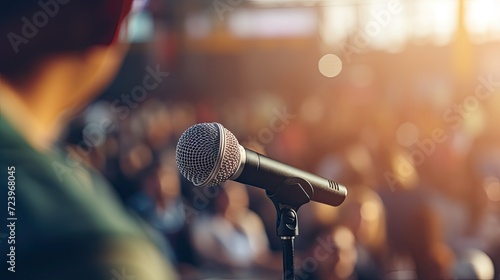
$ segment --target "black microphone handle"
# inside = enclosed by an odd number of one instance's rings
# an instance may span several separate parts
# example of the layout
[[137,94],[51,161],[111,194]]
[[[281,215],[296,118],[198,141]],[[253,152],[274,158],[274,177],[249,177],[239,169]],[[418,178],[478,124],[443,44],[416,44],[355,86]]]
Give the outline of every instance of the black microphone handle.
[[301,178],[307,181],[312,185],[314,192],[313,196],[311,200],[333,206],[339,206],[345,199],[347,194],[347,190],[344,186],[332,181],[310,173],[285,164],[245,148],[246,158],[244,167],[240,175],[234,180],[241,183],[254,186],[273,192],[288,179],[296,177]]

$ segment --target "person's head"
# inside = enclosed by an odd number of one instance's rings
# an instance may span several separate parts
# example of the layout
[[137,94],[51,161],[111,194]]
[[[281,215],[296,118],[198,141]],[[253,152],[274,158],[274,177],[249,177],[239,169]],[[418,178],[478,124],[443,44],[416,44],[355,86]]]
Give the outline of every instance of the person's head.
[[239,183],[232,181],[226,181],[221,189],[219,194],[216,198],[215,203],[217,212],[225,216],[229,219],[239,219],[241,214],[248,212],[249,199],[247,191],[245,186]]
[[[179,198],[181,189],[180,180],[180,175],[177,168],[173,166],[162,164],[151,171],[148,175],[145,182],[145,187],[144,191],[159,203],[167,203]],[[163,207],[164,205],[160,205]]]
[[[118,30],[122,21],[130,9],[132,0],[18,0],[3,2],[0,9],[0,32],[2,36],[0,40],[0,84],[8,87],[18,94],[28,95],[34,92],[45,92],[41,90],[33,90],[34,86],[45,85],[46,91],[61,89],[65,84],[68,89],[72,85],[74,89],[59,100],[50,100],[58,104],[59,110],[69,107],[79,105],[100,91],[114,76],[122,60],[123,52],[117,43]],[[39,102],[43,97],[37,97]]]
[[376,192],[368,188],[354,188],[349,192],[349,197],[340,209],[339,218],[340,223],[350,230],[354,235],[358,243],[374,254],[383,254],[387,246],[386,235],[386,224],[385,209],[382,200]]
[[[346,227],[337,225],[325,230],[319,234],[314,245],[309,248],[307,255],[320,257],[322,261],[318,261],[317,271],[307,271],[316,276],[312,279],[351,279],[358,259],[358,254],[356,248],[356,239],[351,230]],[[328,246],[318,245],[320,244],[328,244]]]

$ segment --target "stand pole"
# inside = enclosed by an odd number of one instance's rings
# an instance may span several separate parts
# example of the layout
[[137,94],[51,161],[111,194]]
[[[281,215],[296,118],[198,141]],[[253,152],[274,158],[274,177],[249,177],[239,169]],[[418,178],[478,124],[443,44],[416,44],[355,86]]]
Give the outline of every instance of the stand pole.
[[286,280],[293,280],[295,279],[294,266],[294,237],[281,237],[282,241],[283,255],[283,279]]
[[313,194],[313,188],[309,182],[300,178],[292,178],[285,181],[283,185],[278,186],[274,193],[267,192],[268,197],[273,201],[277,212],[277,222],[276,220],[277,235],[282,239],[283,257],[283,280],[295,280],[294,265],[294,240],[298,233],[298,221],[297,212],[300,206],[309,202]]

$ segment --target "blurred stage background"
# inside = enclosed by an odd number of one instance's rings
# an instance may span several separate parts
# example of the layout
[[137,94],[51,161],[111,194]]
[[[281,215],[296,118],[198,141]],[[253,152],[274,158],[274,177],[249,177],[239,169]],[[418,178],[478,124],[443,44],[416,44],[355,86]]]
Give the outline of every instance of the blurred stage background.
[[[175,146],[180,135],[189,126],[199,122],[219,122],[235,134],[243,145],[300,168],[339,181],[349,188],[349,197],[338,209],[311,202],[299,211],[300,234],[297,239],[297,279],[434,279],[441,277],[460,279],[500,279],[500,2],[493,0],[326,0],[322,1],[262,0],[184,0],[137,0],[123,40],[130,42],[130,51],[119,75],[110,87],[75,119],[63,137],[67,148],[76,159],[93,165],[109,178],[127,207],[145,218],[168,242],[164,249],[185,279],[279,279],[281,271],[281,246],[275,234],[275,210],[262,191],[232,183],[222,188],[195,189],[178,174],[175,162]],[[155,71],[161,73],[144,83],[144,77]]]

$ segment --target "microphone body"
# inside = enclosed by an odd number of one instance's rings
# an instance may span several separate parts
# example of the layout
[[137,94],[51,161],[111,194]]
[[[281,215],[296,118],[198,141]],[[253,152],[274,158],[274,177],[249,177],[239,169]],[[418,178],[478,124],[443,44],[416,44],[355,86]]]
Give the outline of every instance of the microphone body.
[[287,179],[296,177],[304,179],[310,183],[314,191],[311,200],[333,206],[339,206],[345,199],[347,194],[347,190],[344,186],[332,181],[288,165],[273,159],[267,157],[249,149],[243,148],[245,155],[239,168],[234,177],[230,179],[241,183],[258,187],[270,192],[274,193],[277,188],[284,183]]

